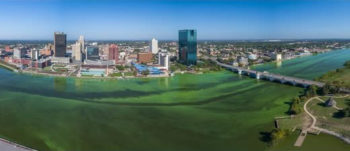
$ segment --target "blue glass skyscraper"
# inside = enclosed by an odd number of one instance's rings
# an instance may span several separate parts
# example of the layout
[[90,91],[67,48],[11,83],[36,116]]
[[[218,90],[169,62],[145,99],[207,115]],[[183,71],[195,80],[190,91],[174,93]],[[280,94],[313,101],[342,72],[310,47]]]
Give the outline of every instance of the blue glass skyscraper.
[[197,61],[197,32],[198,31],[190,29],[192,30],[179,30],[179,62],[186,65],[196,65]]

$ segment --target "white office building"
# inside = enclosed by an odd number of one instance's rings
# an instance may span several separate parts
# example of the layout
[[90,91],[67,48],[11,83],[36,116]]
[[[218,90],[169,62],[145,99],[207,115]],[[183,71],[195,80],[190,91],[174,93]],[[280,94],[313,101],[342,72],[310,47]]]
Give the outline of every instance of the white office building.
[[39,58],[39,50],[36,49],[32,49],[31,52],[31,58],[34,60],[38,60]]
[[276,61],[282,61],[282,54],[276,54],[276,59],[275,57]]
[[151,51],[153,54],[157,54],[159,49],[158,48],[158,39],[157,41],[154,37],[151,42],[151,47],[150,45]]
[[72,57],[73,57],[75,61],[79,61],[81,62],[83,58],[81,57],[83,57],[82,54],[85,53],[85,46],[84,48],[85,44],[84,37],[82,36],[80,36],[78,41],[74,44],[72,50],[73,50]]
[[158,57],[158,64],[160,65],[160,69],[170,70],[169,69],[169,54],[166,52],[159,52]]

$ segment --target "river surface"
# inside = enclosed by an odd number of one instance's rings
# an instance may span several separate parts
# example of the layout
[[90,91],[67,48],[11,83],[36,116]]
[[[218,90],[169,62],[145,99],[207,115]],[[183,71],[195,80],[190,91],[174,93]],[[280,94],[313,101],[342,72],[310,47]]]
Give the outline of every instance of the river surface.
[[[283,116],[289,107],[286,103],[295,96],[301,93],[301,88],[258,80],[238,75],[228,71],[210,73],[198,75],[188,74],[178,75],[168,78],[140,79],[112,80],[63,78],[25,75],[13,73],[0,68],[0,137],[7,139],[38,150],[81,150],[85,151],[110,150],[121,150],[125,151],[150,150],[158,151],[177,150],[185,151],[226,150],[250,151],[269,150],[293,150],[308,151],[349,150],[350,146],[331,136],[325,135],[313,136],[309,134],[302,148],[294,148],[293,144],[297,136],[293,135],[284,140],[276,146],[271,147],[260,139],[264,136],[260,133],[272,130],[274,116]],[[340,50],[327,53],[285,61],[281,64],[270,63],[253,67],[257,70],[270,72],[310,79],[316,78],[326,72],[341,67],[344,62],[350,59],[350,50]]]

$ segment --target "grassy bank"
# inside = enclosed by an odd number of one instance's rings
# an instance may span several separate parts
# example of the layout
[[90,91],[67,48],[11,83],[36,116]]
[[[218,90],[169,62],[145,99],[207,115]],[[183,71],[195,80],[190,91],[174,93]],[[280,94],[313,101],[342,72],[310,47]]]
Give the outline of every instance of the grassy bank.
[[350,88],[350,61],[347,61],[344,65],[344,67],[342,68],[337,69],[333,71],[330,71],[323,75],[319,78],[315,79],[322,82],[328,83],[331,85],[342,87]]

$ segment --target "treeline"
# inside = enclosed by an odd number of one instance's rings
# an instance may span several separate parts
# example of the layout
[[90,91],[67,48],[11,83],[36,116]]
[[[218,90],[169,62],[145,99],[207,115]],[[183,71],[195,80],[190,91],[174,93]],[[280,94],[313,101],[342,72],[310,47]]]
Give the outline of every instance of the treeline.
[[220,71],[224,69],[220,66],[216,64],[217,63],[209,59],[203,59],[199,61],[198,60],[197,65],[189,66],[187,66],[177,62],[170,66],[170,70],[174,72],[174,71],[178,70],[183,71],[189,70],[188,71],[192,70],[197,71],[202,71],[202,68],[203,69],[207,69],[203,71]]

